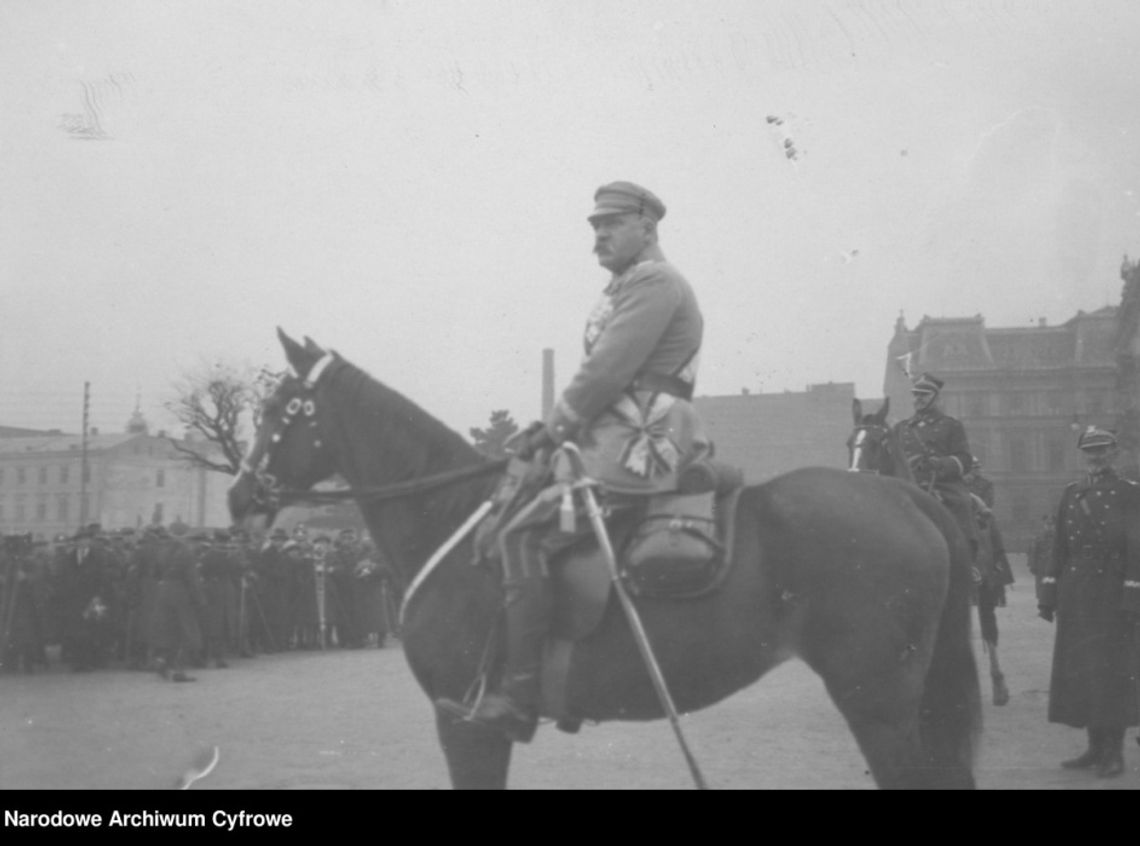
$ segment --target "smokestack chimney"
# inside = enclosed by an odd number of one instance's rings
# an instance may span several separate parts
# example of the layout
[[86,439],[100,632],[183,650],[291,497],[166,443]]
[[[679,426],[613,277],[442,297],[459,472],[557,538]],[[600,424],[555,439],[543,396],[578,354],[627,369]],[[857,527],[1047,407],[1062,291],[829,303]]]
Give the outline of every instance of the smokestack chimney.
[[554,405],[554,349],[546,348],[542,352],[543,359],[541,414],[543,420],[547,417]]

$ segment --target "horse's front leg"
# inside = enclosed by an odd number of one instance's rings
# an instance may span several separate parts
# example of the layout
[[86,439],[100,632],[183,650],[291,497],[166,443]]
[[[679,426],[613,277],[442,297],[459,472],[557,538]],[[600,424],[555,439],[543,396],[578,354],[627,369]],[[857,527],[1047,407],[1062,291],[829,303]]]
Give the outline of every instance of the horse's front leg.
[[1010,695],[999,661],[996,642],[982,641],[988,657],[993,691],[993,705],[998,706],[1003,706],[1009,703]]
[[467,790],[506,789],[512,743],[501,733],[459,720],[436,709],[437,731],[448,766],[453,788]]

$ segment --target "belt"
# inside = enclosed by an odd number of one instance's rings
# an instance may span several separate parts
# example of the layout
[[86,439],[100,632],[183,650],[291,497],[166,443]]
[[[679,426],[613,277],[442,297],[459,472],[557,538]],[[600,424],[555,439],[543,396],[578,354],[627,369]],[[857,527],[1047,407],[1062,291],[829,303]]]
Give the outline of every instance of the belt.
[[694,386],[675,376],[650,372],[646,372],[635,377],[628,390],[633,391],[641,390],[667,394],[685,400],[691,400]]

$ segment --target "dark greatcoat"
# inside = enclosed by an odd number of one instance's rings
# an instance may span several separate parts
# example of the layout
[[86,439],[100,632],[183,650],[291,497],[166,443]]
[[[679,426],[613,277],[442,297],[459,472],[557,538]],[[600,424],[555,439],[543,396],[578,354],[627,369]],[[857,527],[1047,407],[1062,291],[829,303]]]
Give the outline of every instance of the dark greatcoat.
[[215,546],[207,549],[201,557],[200,572],[204,589],[205,605],[203,617],[203,634],[212,657],[216,657],[226,650],[227,646],[236,641],[238,620],[238,607],[240,586],[237,562],[222,548]]
[[252,605],[251,634],[253,639],[262,650],[280,651],[289,647],[291,628],[291,601],[294,577],[291,564],[279,547],[269,545],[258,554],[254,566],[256,578],[253,587],[255,599]]
[[1057,517],[1053,559],[1039,586],[1039,605],[1056,610],[1056,629],[1048,720],[1078,728],[1135,726],[1140,720],[1137,693],[1137,663],[1134,618],[1124,612],[1136,613],[1130,594],[1140,594],[1126,589],[1126,581],[1140,579],[1140,550],[1135,523],[1140,505],[1140,487],[1109,470],[1094,477],[1070,484],[1063,493]]
[[155,626],[154,622],[157,588],[156,567],[160,544],[158,540],[150,537],[144,537],[132,553],[128,565],[127,587],[129,660],[140,663],[145,661],[152,646],[151,640]]
[[91,669],[102,664],[109,644],[109,627],[112,592],[110,581],[110,564],[106,551],[99,545],[91,544],[84,554],[79,547],[71,549],[63,556],[60,570],[61,636],[68,659],[78,669]]
[[0,655],[0,663],[7,669],[14,669],[21,663],[29,673],[42,654],[44,646],[44,629],[42,622],[41,590],[38,583],[43,577],[35,566],[36,562],[28,555],[6,555],[0,551],[0,640],[4,645],[4,653]]
[[154,619],[155,626],[151,636],[152,645],[157,649],[175,653],[181,650],[185,654],[201,650],[202,637],[199,625],[199,614],[204,605],[203,591],[193,548],[186,542],[174,537],[164,542],[158,550],[156,603]]

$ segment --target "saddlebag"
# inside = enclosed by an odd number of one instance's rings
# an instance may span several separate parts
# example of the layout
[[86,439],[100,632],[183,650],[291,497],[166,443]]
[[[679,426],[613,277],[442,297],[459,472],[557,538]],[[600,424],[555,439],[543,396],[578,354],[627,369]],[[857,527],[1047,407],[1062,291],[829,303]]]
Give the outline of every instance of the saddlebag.
[[641,596],[675,598],[688,598],[705,592],[715,583],[722,561],[722,549],[716,538],[716,523],[714,517],[714,498],[712,492],[694,495],[663,494],[650,497],[647,514],[634,531],[623,554],[623,580],[631,593]]

